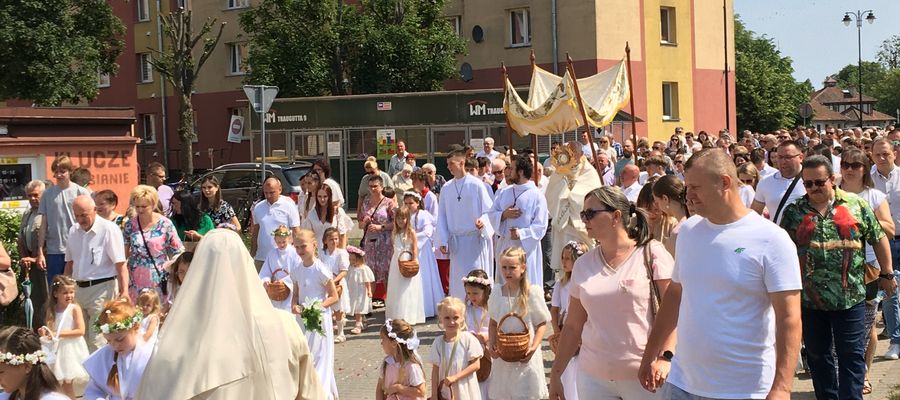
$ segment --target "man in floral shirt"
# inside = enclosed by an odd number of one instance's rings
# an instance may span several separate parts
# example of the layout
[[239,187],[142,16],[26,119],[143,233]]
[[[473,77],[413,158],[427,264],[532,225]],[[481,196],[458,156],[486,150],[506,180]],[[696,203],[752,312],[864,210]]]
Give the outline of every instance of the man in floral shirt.
[[[888,240],[868,203],[857,195],[836,189],[832,165],[827,158],[817,155],[803,160],[802,178],[807,194],[786,207],[781,223],[797,246],[803,283],[802,307],[803,338],[806,345],[808,360],[817,398],[838,399],[862,399],[862,389],[865,371],[864,350],[865,329],[864,307],[865,243],[873,246],[881,268],[881,285],[888,293],[895,288],[892,271]],[[839,377],[835,380],[835,364],[841,365]],[[836,351],[837,361],[832,358],[832,342]]]

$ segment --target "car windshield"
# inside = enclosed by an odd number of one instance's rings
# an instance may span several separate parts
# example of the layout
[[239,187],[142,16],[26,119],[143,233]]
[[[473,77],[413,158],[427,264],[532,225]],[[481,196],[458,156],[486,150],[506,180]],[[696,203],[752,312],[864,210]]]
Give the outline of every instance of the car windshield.
[[287,168],[283,170],[285,178],[291,185],[295,186],[299,186],[299,180],[309,171],[309,167],[300,167],[296,168]]

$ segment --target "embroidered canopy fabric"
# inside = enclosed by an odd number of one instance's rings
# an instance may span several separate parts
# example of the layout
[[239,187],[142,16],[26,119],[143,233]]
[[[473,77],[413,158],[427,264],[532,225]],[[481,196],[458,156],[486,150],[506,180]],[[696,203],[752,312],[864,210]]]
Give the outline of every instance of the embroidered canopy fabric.
[[[561,77],[535,66],[530,85],[528,102],[523,101],[509,80],[505,81],[505,91],[504,108],[511,128],[521,136],[532,134],[542,136],[573,131],[584,124],[571,75],[567,72]],[[612,122],[616,114],[626,105],[629,98],[629,83],[627,79],[626,64],[623,59],[617,65],[598,74],[577,80],[578,85],[588,119],[587,123],[595,127],[603,127]]]

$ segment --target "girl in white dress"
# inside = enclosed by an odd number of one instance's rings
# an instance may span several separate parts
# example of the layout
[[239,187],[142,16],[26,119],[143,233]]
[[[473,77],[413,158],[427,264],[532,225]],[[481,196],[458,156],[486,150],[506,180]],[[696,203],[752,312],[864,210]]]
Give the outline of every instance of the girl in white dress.
[[[590,249],[586,244],[573,241],[569,241],[561,251],[561,264],[563,271],[561,278],[555,283],[553,290],[550,310],[553,332],[549,339],[551,351],[556,355],[558,343],[566,317],[570,298],[569,291],[569,285],[575,261]],[[578,400],[576,381],[577,371],[577,356],[572,358],[561,377],[563,384],[564,394],[567,400]]]
[[329,227],[323,234],[322,241],[325,243],[323,249],[319,251],[320,260],[326,265],[333,275],[333,279],[336,289],[339,288],[340,295],[338,301],[331,307],[336,325],[336,331],[337,335],[334,339],[335,343],[341,343],[347,340],[344,334],[345,318],[345,311],[350,310],[350,302],[346,279],[350,263],[349,258],[349,253],[344,249],[339,247],[340,243],[340,238],[338,230],[333,227]]
[[[505,283],[489,300],[490,330],[490,349],[494,356],[489,394],[492,400],[534,399],[547,397],[548,393],[540,346],[550,320],[550,315],[544,300],[544,290],[538,285],[530,285],[527,279],[526,264],[526,253],[521,247],[515,246],[501,252],[500,267]],[[524,360],[517,362],[507,362],[501,359],[497,350],[497,334],[500,328],[505,332],[523,332],[519,319],[507,318],[502,327],[497,324],[504,316],[512,312],[516,313],[524,320],[531,339],[529,348]]]
[[259,276],[265,289],[273,282],[280,281],[286,285],[290,294],[283,300],[278,301],[269,298],[275,308],[284,310],[290,312],[292,303],[293,283],[290,274],[292,266],[299,265],[300,261],[299,257],[295,249],[290,246],[292,242],[291,231],[284,225],[279,225],[272,233],[276,246],[267,256],[262,267],[260,269]]
[[135,397],[145,368],[153,352],[154,346],[145,343],[138,333],[143,314],[124,298],[106,302],[93,328],[103,335],[108,344],[98,349],[83,364],[90,377],[84,396],[85,399],[129,400]]
[[452,398],[458,400],[481,400],[482,396],[476,375],[480,365],[479,359],[484,356],[482,345],[474,335],[466,330],[465,321],[466,306],[459,298],[447,297],[438,304],[438,312],[439,322],[444,332],[443,336],[434,340],[431,350],[430,359],[433,366],[432,371],[432,399],[451,398],[449,391],[452,391]]
[[76,282],[70,277],[63,275],[58,275],[54,278],[51,288],[51,299],[47,309],[46,326],[39,328],[38,333],[43,337],[45,342],[51,343],[50,349],[55,349],[55,360],[51,367],[53,373],[61,384],[62,392],[75,399],[74,384],[86,382],[88,378],[87,373],[81,364],[88,358],[89,352],[84,338],[85,330],[85,323],[82,309],[75,301]]
[[[42,348],[40,337],[27,328],[11,326],[0,331],[0,377],[5,378],[0,380],[0,397],[12,399],[69,400],[69,397],[59,392],[60,385],[47,363],[48,355]],[[18,375],[21,379],[14,379]]]
[[412,326],[404,320],[395,320],[387,319],[380,331],[381,345],[383,351],[386,355],[381,367],[376,389],[376,400],[426,400],[426,381],[422,364],[416,352],[420,342]]
[[[488,305],[493,283],[485,271],[480,269],[470,271],[463,280],[466,297],[466,312],[465,316],[467,329],[478,339],[483,348],[483,356],[490,360],[491,355],[487,348],[489,340],[490,324],[490,319],[488,311]],[[490,382],[490,376],[479,383],[482,399],[488,399],[488,390]],[[479,374],[485,373],[490,371],[479,371]]]
[[372,285],[374,281],[374,273],[365,263],[365,251],[354,246],[348,246],[347,249],[351,266],[348,272],[347,279],[347,290],[349,293],[349,307],[347,313],[355,316],[356,322],[354,328],[350,330],[352,334],[360,334],[365,328],[365,315],[372,312]]
[[388,278],[387,291],[388,295],[385,304],[385,319],[402,319],[413,325],[425,322],[425,311],[422,296],[422,283],[421,272],[410,278],[405,277],[400,273],[399,262],[401,255],[407,259],[417,260],[418,252],[416,236],[410,224],[410,213],[403,207],[396,209],[394,216],[394,227],[392,232],[393,250]]
[[416,233],[419,266],[419,273],[422,283],[424,307],[426,319],[436,315],[435,305],[445,297],[441,284],[439,272],[435,256],[432,239],[436,222],[433,215],[423,209],[421,196],[413,191],[406,191],[403,197],[404,206],[410,214],[411,224]]
[[138,297],[136,305],[140,308],[144,316],[141,322],[139,332],[145,342],[149,344],[155,344],[158,337],[160,322],[160,300],[156,291],[150,290],[142,289]]
[[[292,266],[290,274],[294,284],[292,300],[292,310],[297,315],[297,320],[305,334],[318,376],[329,400],[336,399],[338,395],[334,373],[334,347],[331,312],[331,308],[338,300],[331,270],[316,258],[317,242],[312,231],[304,229],[294,236],[294,245],[300,260],[298,264]],[[321,300],[322,324],[321,329],[324,335],[314,331],[306,329],[299,315],[303,310],[304,304],[308,305],[313,300]]]

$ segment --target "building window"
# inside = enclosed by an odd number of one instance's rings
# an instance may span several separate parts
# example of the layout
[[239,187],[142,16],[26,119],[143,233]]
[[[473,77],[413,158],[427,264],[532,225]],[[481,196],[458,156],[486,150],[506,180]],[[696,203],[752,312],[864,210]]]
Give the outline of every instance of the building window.
[[139,22],[148,21],[150,20],[150,16],[149,1],[151,0],[136,0],[137,10],[137,18]]
[[140,117],[142,137],[144,143],[148,144],[152,144],[156,142],[155,129],[155,114],[141,114]]
[[531,43],[530,16],[529,9],[525,8],[523,9],[509,10],[510,32],[510,47],[518,47],[529,46]]
[[234,43],[227,46],[229,54],[229,75],[242,75],[245,73],[244,66],[244,61],[246,58],[246,53],[247,45],[244,43]]
[[188,8],[187,7],[187,0],[176,0],[176,4],[177,8],[184,9]]
[[455,33],[459,36],[461,36],[462,32],[461,20],[461,16],[450,16],[452,17],[447,17],[447,19],[451,27]]
[[663,82],[662,86],[663,120],[678,120],[678,84],[674,82]]
[[249,0],[226,0],[226,5],[227,9],[232,9],[245,8],[249,7]]
[[146,83],[153,82],[153,78],[151,61],[151,57],[150,53],[138,53],[139,79],[141,83]]
[[103,88],[110,87],[111,85],[110,75],[108,74],[98,72],[98,82],[97,84],[99,88]]
[[672,7],[660,7],[660,17],[661,37],[660,42],[663,44],[676,44],[676,18],[675,9]]

